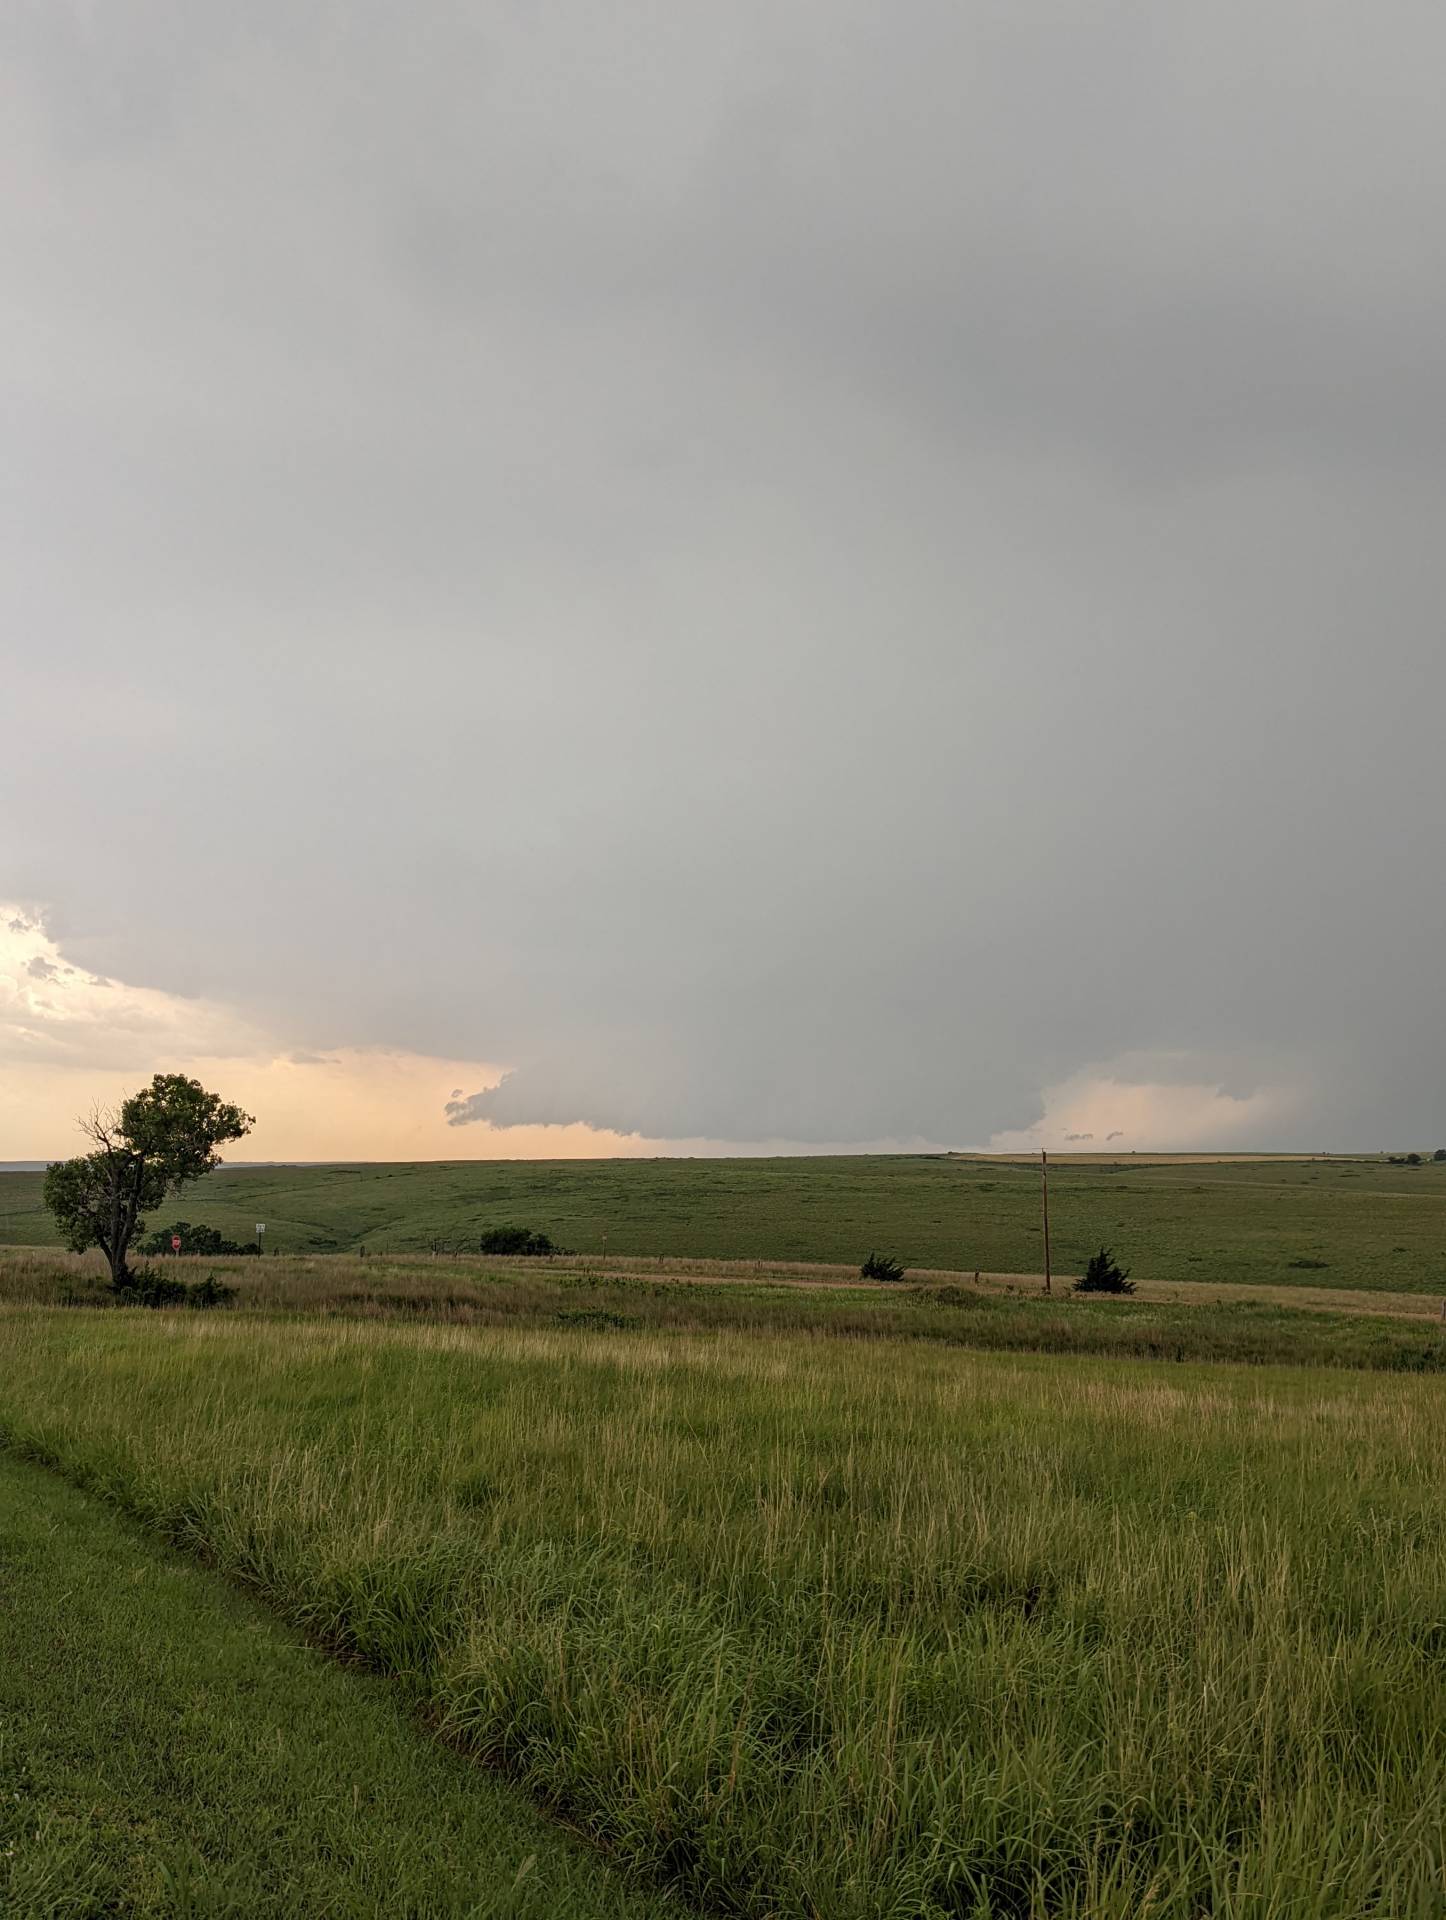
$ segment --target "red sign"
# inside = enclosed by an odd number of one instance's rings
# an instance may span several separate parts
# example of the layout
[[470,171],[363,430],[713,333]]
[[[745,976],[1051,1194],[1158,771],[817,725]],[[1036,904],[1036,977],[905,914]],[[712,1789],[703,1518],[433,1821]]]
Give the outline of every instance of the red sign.
[[179,1253],[181,1249],[182,1243],[181,1236],[173,1234],[171,1238],[171,1248],[174,1253]]

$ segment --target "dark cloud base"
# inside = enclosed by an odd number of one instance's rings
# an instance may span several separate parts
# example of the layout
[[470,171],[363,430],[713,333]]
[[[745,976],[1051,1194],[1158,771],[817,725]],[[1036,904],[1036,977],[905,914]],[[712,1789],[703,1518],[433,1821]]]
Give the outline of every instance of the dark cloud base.
[[45,904],[66,954],[100,974],[245,1007],[305,1056],[370,1044],[514,1066],[500,1088],[454,1098],[453,1123],[578,1120],[657,1138],[977,1141],[1037,1119],[1041,1090],[1095,1066],[1292,1090],[1313,1144],[1358,1147],[1446,1132],[1442,751],[1446,375],[1439,349],[1446,172],[1436,86],[1446,22],[1425,6],[1172,10],[795,4],[584,8],[145,4],[123,10],[13,9],[0,29],[0,256],[9,294],[0,396],[20,488],[6,503],[0,612],[6,642],[0,893]]

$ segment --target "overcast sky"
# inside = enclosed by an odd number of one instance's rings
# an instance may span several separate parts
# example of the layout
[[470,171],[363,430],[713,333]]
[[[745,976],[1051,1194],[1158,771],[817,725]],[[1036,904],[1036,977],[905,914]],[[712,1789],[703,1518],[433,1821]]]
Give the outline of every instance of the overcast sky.
[[0,888],[12,945],[0,954],[0,1153],[47,1154],[82,1085],[142,1079],[153,1065],[227,1061],[259,1102],[286,1070],[292,1126],[258,1148],[470,1154],[696,1143],[1096,1143],[1364,1148],[1446,1142],[1446,150],[1440,110],[1446,15],[1428,0],[1026,0],[247,1],[49,3],[0,8]]

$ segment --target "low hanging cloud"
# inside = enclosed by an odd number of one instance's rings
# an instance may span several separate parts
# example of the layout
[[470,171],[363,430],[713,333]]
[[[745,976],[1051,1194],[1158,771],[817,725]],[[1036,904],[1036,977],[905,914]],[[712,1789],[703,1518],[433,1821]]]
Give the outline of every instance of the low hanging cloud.
[[505,1071],[494,1085],[466,1095],[461,1088],[455,1088],[445,1107],[446,1122],[449,1127],[458,1128],[480,1125],[496,1125],[503,1101],[508,1097],[503,1091],[516,1076]]
[[[1236,1094],[1216,1082],[1189,1079],[1192,1063],[1175,1056],[1156,1062],[1160,1078],[1125,1078],[1107,1068],[1088,1069],[1043,1090],[1041,1116],[1028,1127],[997,1132],[989,1143],[992,1151],[1003,1153],[1076,1148],[1101,1134],[1107,1143],[1120,1142],[1125,1149],[1180,1152],[1278,1147],[1301,1144],[1306,1106],[1298,1089],[1265,1086]],[[1151,1062],[1136,1059],[1129,1064],[1130,1073],[1149,1075]]]
[[[321,1052],[291,1045],[236,1008],[126,983],[71,963],[35,913],[0,907],[0,1159],[56,1158],[81,1149],[74,1122],[96,1102],[112,1103],[160,1070],[193,1073],[256,1116],[257,1126],[230,1158],[271,1159],[456,1158],[458,1142],[443,1120],[443,1096],[459,1082],[499,1073],[480,1062],[441,1059],[390,1048],[345,1046]],[[656,1150],[656,1143],[620,1139],[580,1127],[491,1131],[469,1149],[493,1157],[559,1157]]]

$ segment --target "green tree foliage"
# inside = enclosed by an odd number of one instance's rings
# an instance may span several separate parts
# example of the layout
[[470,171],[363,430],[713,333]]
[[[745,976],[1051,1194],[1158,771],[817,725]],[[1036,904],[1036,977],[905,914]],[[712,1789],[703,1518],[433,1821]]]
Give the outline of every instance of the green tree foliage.
[[861,1278],[893,1283],[901,1281],[905,1273],[905,1265],[897,1258],[872,1251],[859,1269]]
[[1126,1295],[1133,1294],[1135,1289],[1125,1270],[1119,1267],[1109,1249],[1103,1246],[1091,1257],[1084,1274],[1074,1283],[1074,1293]]
[[548,1234],[516,1226],[499,1226],[484,1231],[480,1236],[478,1244],[479,1251],[484,1254],[518,1255],[531,1257],[549,1255],[557,1251]]
[[44,1181],[44,1198],[73,1252],[99,1246],[109,1264],[113,1288],[124,1290],[132,1281],[127,1255],[146,1212],[160,1205],[168,1191],[196,1179],[219,1164],[218,1146],[244,1136],[254,1123],[251,1116],[181,1074],[156,1074],[148,1087],[128,1097],[117,1110],[95,1110],[80,1126],[93,1143],[93,1151],[49,1167]]
[[240,1243],[227,1239],[216,1227],[179,1220],[150,1234],[138,1244],[138,1251],[144,1255],[170,1255],[172,1238],[179,1238],[182,1244],[180,1252],[192,1255],[255,1255],[258,1249],[254,1243]]

